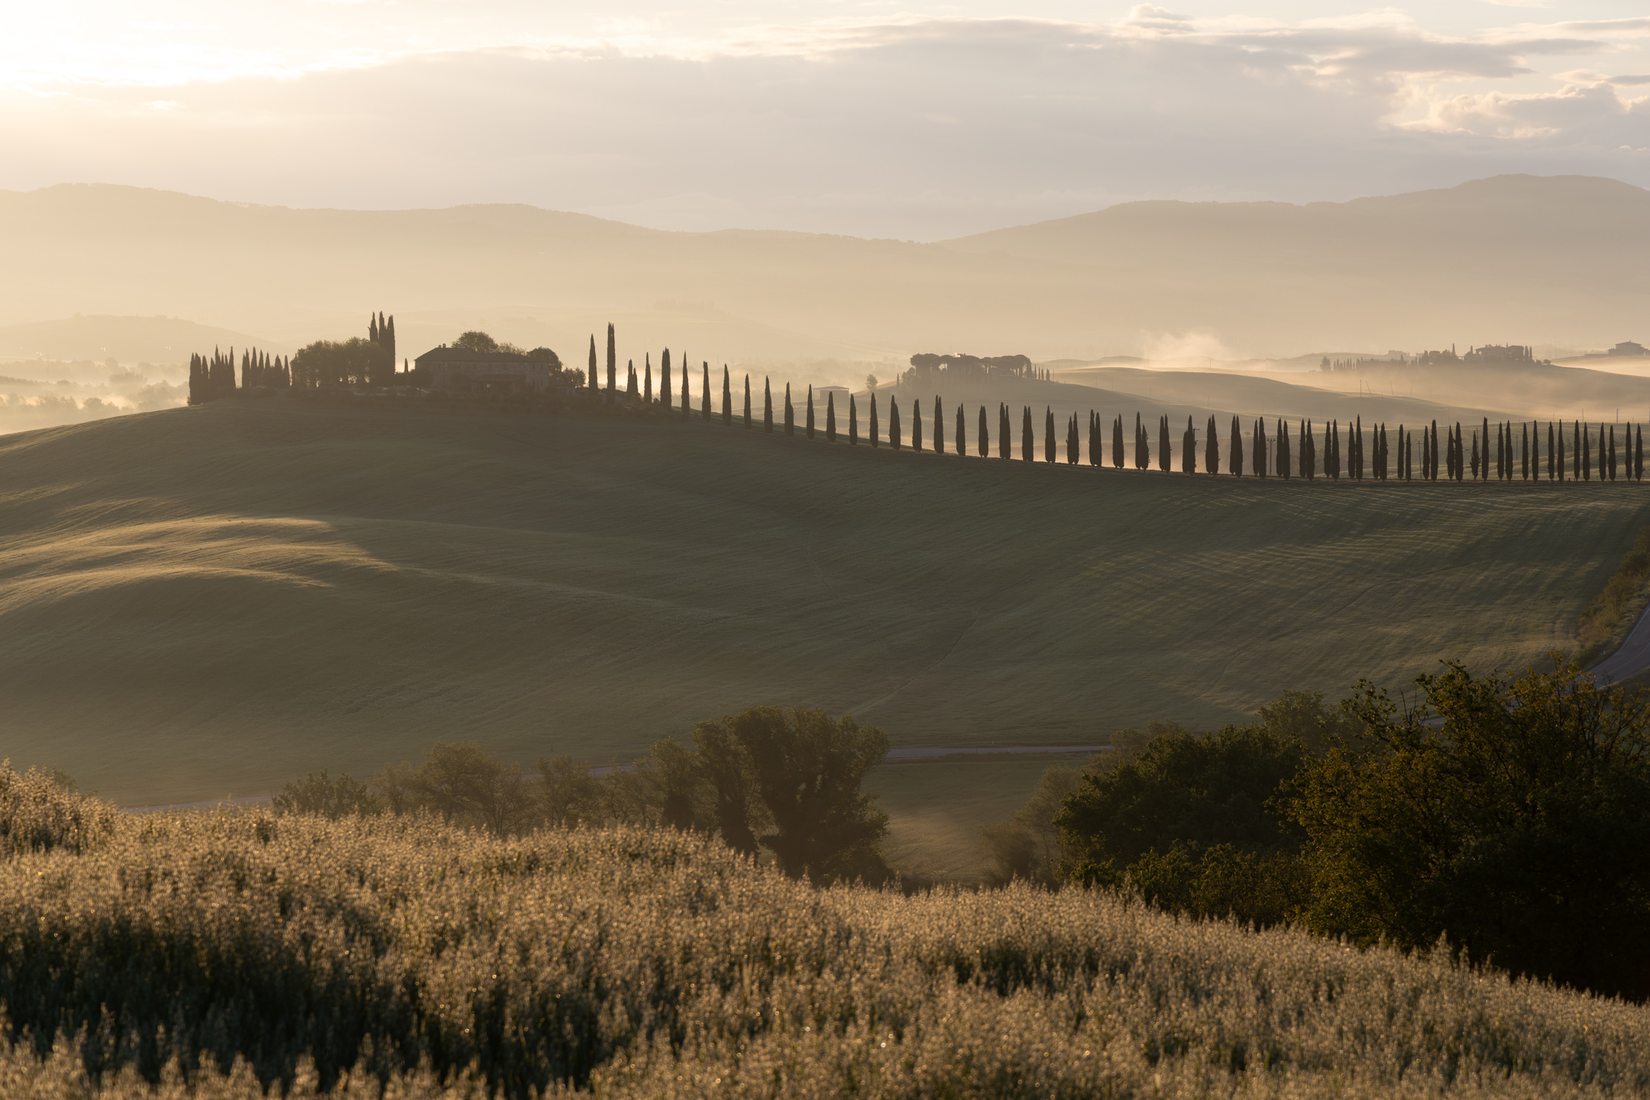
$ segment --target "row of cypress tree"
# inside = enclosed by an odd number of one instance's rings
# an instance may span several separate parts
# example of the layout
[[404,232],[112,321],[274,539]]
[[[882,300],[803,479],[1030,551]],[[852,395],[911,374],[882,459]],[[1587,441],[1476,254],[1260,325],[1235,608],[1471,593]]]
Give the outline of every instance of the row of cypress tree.
[[255,349],[243,349],[240,359],[239,385],[237,381],[234,348],[226,354],[215,348],[211,356],[191,354],[189,368],[189,404],[194,405],[234,395],[238,389],[249,390],[261,387],[275,389],[289,388],[291,384],[290,360]]
[[[1366,430],[1359,416],[1344,426],[1336,419],[1318,429],[1313,422],[1255,419],[1246,444],[1240,419],[1233,416],[1223,452],[1216,418],[1210,415],[1202,436],[1202,473],[1240,476],[1341,480],[1542,480],[1541,423],[1493,424],[1486,419],[1468,435],[1461,424],[1445,426],[1442,441],[1437,421],[1421,428],[1420,467],[1415,464],[1415,432],[1399,424],[1394,435],[1384,423]],[[1598,480],[1644,479],[1643,428],[1624,424],[1619,448],[1616,424],[1599,424],[1596,429],[1576,421],[1567,452],[1564,424],[1546,423],[1545,469],[1548,480],[1592,480],[1596,468]],[[876,392],[868,397],[868,444],[924,450],[923,401],[912,400],[909,433],[902,426],[899,402],[888,396],[885,433]],[[1063,450],[1067,465],[1105,466],[1105,422],[1098,412],[1089,411],[1085,436],[1075,412],[1067,419]],[[659,403],[691,412],[689,366],[684,355],[674,373],[669,349],[661,354]],[[790,383],[786,383],[777,414],[770,380],[762,379],[762,429],[795,434],[798,424]],[[751,376],[744,375],[742,402],[736,414],[729,368],[723,365],[720,383],[722,423],[754,427]],[[611,402],[619,397],[615,332],[608,326],[605,393],[599,383],[596,341],[590,338],[589,388]],[[623,394],[627,400],[654,401],[652,361],[648,354],[641,372],[629,361]],[[1150,470],[1155,452],[1151,435],[1138,412],[1134,416],[1132,466]],[[1168,416],[1159,416],[1156,433],[1156,468],[1167,473],[1176,468]],[[1197,433],[1190,416],[1180,437],[1180,473],[1199,473]],[[1000,403],[996,420],[996,456],[1006,460],[1014,455],[1011,409]],[[1032,408],[1022,407],[1018,450],[1021,461],[1034,462],[1038,453]],[[1110,465],[1123,469],[1129,458],[1122,415],[1110,423]],[[1052,408],[1044,408],[1042,461],[1054,465],[1061,452]],[[933,398],[931,449],[938,454],[948,450],[943,400]],[[958,456],[969,453],[966,410],[957,405],[949,446]],[[973,449],[980,458],[992,454],[991,428],[984,405],[979,408]],[[707,421],[714,415],[709,362],[701,362],[698,415]],[[823,432],[830,442],[840,438],[834,390],[826,395]],[[860,443],[858,398],[848,395],[845,436],[851,445]],[[816,436],[816,401],[810,384],[803,405],[803,430],[810,439]]]

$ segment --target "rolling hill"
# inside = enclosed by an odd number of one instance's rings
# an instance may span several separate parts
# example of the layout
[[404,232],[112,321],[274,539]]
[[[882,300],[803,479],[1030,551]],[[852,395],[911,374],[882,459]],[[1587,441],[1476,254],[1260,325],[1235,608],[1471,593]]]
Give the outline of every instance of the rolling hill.
[[516,205],[413,211],[297,210],[226,203],[168,193],[87,184],[0,195],[0,231],[10,261],[0,276],[0,324],[76,314],[174,314],[292,344],[355,332],[370,309],[397,312],[404,344],[414,352],[477,324],[504,338],[575,352],[584,346],[590,314],[618,319],[643,345],[701,348],[733,361],[905,357],[918,350],[1013,351],[1039,359],[1138,352],[1165,335],[1196,333],[1253,357],[1287,355],[1312,347],[1413,347],[1500,342],[1601,346],[1630,336],[1650,287],[1650,192],[1607,179],[1517,176],[1478,181],[1457,188],[1341,203],[1261,204],[1129,203],[1077,218],[945,242],[916,243],[775,232],[668,233]]
[[0,732],[14,761],[65,768],[89,788],[120,800],[164,803],[263,793],[317,766],[368,773],[441,740],[472,739],[519,759],[562,751],[596,761],[626,757],[700,719],[764,701],[818,704],[884,726],[897,746],[1082,743],[1155,718],[1206,724],[1239,717],[1287,687],[1342,691],[1361,675],[1394,685],[1450,656],[1481,667],[1528,661],[1569,640],[1582,607],[1615,568],[1650,504],[1637,486],[1286,484],[1027,466],[847,447],[692,422],[446,413],[292,400],[230,402],[0,438]]

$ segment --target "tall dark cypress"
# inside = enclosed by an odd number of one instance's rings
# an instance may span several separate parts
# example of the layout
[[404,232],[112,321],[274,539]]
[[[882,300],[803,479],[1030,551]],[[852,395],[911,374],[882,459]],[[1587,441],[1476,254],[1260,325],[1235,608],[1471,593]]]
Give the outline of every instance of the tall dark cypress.
[[1580,464],[1581,480],[1591,481],[1591,461],[1590,432],[1584,432],[1578,419],[1575,426],[1577,460]]
[[633,360],[627,360],[627,374],[626,395],[630,398],[639,398],[639,377],[634,368]]
[[616,339],[614,325],[610,323],[607,330],[606,363],[607,391],[610,399],[616,396]]
[[[1552,421],[1549,426],[1550,439],[1549,456],[1549,462],[1555,464],[1557,472],[1556,479],[1560,482],[1565,481],[1567,476],[1564,436],[1561,423],[1555,430]],[[1556,451],[1551,444],[1556,437]]]
[[998,456],[1001,461],[1010,459],[1012,452],[1010,415],[1006,403],[1000,403],[999,407],[998,442]]
[[945,445],[943,409],[940,397],[936,395],[934,402],[934,409],[933,418],[934,422],[933,449],[936,454],[943,453]]
[[1168,472],[1172,466],[1172,459],[1168,419],[1166,415],[1160,415],[1159,434],[1158,442],[1159,446],[1158,463],[1160,472]]
[[899,405],[897,399],[891,394],[888,401],[889,417],[889,425],[888,436],[891,447],[896,451],[900,449],[903,441],[899,413]]
[[1642,433],[1642,425],[1636,425],[1634,429],[1634,480],[1642,482],[1644,475],[1644,459]]
[[722,417],[724,425],[732,425],[732,404],[730,378],[727,365],[724,364],[722,384]]
[[1121,469],[1125,463],[1125,448],[1122,419],[1120,413],[1114,418],[1112,437],[1112,459],[1114,468]]
[[1181,471],[1185,474],[1193,474],[1196,470],[1196,445],[1195,430],[1192,423],[1192,418],[1188,416],[1186,428],[1183,434],[1181,454]]
[[1524,422],[1523,427],[1524,444],[1523,453],[1523,475],[1525,481],[1539,480],[1540,464],[1539,447],[1540,449],[1540,435],[1538,423],[1532,433],[1530,422]]
[[815,417],[814,398],[812,385],[809,384],[806,398],[805,429],[807,438],[812,439],[815,435]]
[[673,404],[671,360],[670,352],[667,347],[662,354],[660,392],[660,403],[668,410]]
[[750,376],[747,372],[744,377],[743,388],[743,426],[746,430],[750,430],[752,426],[752,410]]
[[1252,439],[1252,453],[1255,476],[1263,479],[1267,477],[1269,472],[1268,463],[1268,443],[1264,418],[1257,418]]
[[650,353],[645,356],[645,365],[643,398],[644,402],[652,403],[653,397],[652,374]]
[[834,404],[834,391],[827,393],[826,426],[826,437],[828,442],[836,442],[837,434]]
[[763,393],[763,419],[764,431],[772,433],[774,424],[773,415],[773,407],[771,395],[771,387],[769,379],[765,375]]
[[1044,461],[1048,464],[1053,465],[1056,459],[1056,445],[1053,420],[1051,407],[1046,407],[1044,434]]
[[596,393],[598,388],[598,360],[594,334],[591,334],[589,345],[588,360],[588,386],[591,393]]
[[1031,410],[1029,406],[1023,406],[1021,442],[1021,460],[1028,463],[1034,461],[1035,453],[1035,441]]
[[785,387],[783,417],[784,428],[787,435],[794,436],[795,422],[794,408],[791,395],[790,384],[787,380]]
[[849,445],[858,445],[857,410],[855,396],[850,392],[849,401]]
[[1077,465],[1081,458],[1081,436],[1078,426],[1076,414],[1074,411],[1068,418],[1066,448],[1067,465]]
[[1228,472],[1234,477],[1242,477],[1244,473],[1244,447],[1239,417],[1233,414],[1228,447]]
[[689,395],[690,385],[690,362],[684,354],[680,361],[680,411],[685,418],[691,412]]
[[990,442],[989,429],[986,410],[983,401],[979,408],[976,445],[978,457],[988,458],[990,454]]
[[1478,478],[1480,474],[1480,461],[1478,432],[1475,431],[1472,438],[1470,460],[1470,466],[1471,472],[1474,478]]
[[[967,452],[965,410],[963,404],[959,402],[956,408],[955,420],[954,445],[956,455],[960,457],[966,456]],[[983,424],[983,405],[982,407],[982,426]]]
[[922,435],[921,404],[920,399],[913,398],[911,446],[913,450],[920,452],[923,448]]
[[[1275,447],[1276,452],[1272,470],[1279,479],[1288,480],[1291,476],[1291,444],[1286,422],[1280,417],[1277,422]],[[1309,451],[1311,446],[1310,431],[1304,436],[1303,453]],[[1311,459],[1315,466],[1315,453]]]
[[1220,467],[1220,453],[1215,415],[1211,414],[1208,419],[1206,428],[1205,451],[1205,472],[1209,474],[1218,474]]
[[1609,435],[1608,444],[1608,460],[1609,479],[1612,483],[1617,480],[1617,455],[1614,426],[1612,423],[1608,428]]
[[873,448],[879,447],[880,443],[878,408],[875,392],[873,390],[869,396],[870,405],[869,416],[869,439]]
[[1135,415],[1135,422],[1134,433],[1135,437],[1134,458],[1134,466],[1137,470],[1146,469],[1149,464],[1149,449],[1146,443],[1146,436],[1138,410]]

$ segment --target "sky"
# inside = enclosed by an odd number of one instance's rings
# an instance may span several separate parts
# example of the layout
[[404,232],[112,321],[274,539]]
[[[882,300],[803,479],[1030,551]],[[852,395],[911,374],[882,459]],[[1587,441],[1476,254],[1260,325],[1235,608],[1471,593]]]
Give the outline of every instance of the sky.
[[1385,6],[1327,0],[1195,0],[1165,5],[1026,0],[1015,3],[849,0],[700,0],[695,4],[580,0],[63,0],[8,11],[0,59],[0,189],[29,189],[70,181],[166,188],[240,202],[385,209],[513,201],[671,229],[770,228],[929,240],[1057,217],[1139,199],[1316,201],[1442,186],[1506,172],[1603,175],[1650,187],[1650,7],[1637,0],[1441,0]]

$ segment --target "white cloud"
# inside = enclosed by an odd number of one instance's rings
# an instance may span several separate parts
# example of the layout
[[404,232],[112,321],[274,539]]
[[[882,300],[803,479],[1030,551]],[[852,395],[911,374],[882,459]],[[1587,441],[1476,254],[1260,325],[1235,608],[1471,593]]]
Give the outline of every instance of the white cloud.
[[[1439,185],[1503,171],[1590,172],[1650,183],[1643,147],[1647,117],[1633,78],[1593,78],[1639,20],[1537,25],[1470,36],[1433,34],[1396,11],[1306,22],[1190,18],[1143,4],[1113,24],[1023,19],[897,19],[750,30],[714,49],[621,49],[596,41],[431,54],[296,75],[139,87],[73,85],[55,100],[0,96],[0,186],[34,186],[63,179],[110,180],[297,205],[442,205],[470,201],[522,201],[677,227],[777,226],[903,236],[935,236],[1071,213],[1135,197],[1313,199]],[[1579,69],[1560,84],[1538,71],[1552,57]],[[648,34],[647,26],[612,24],[613,34]]]

